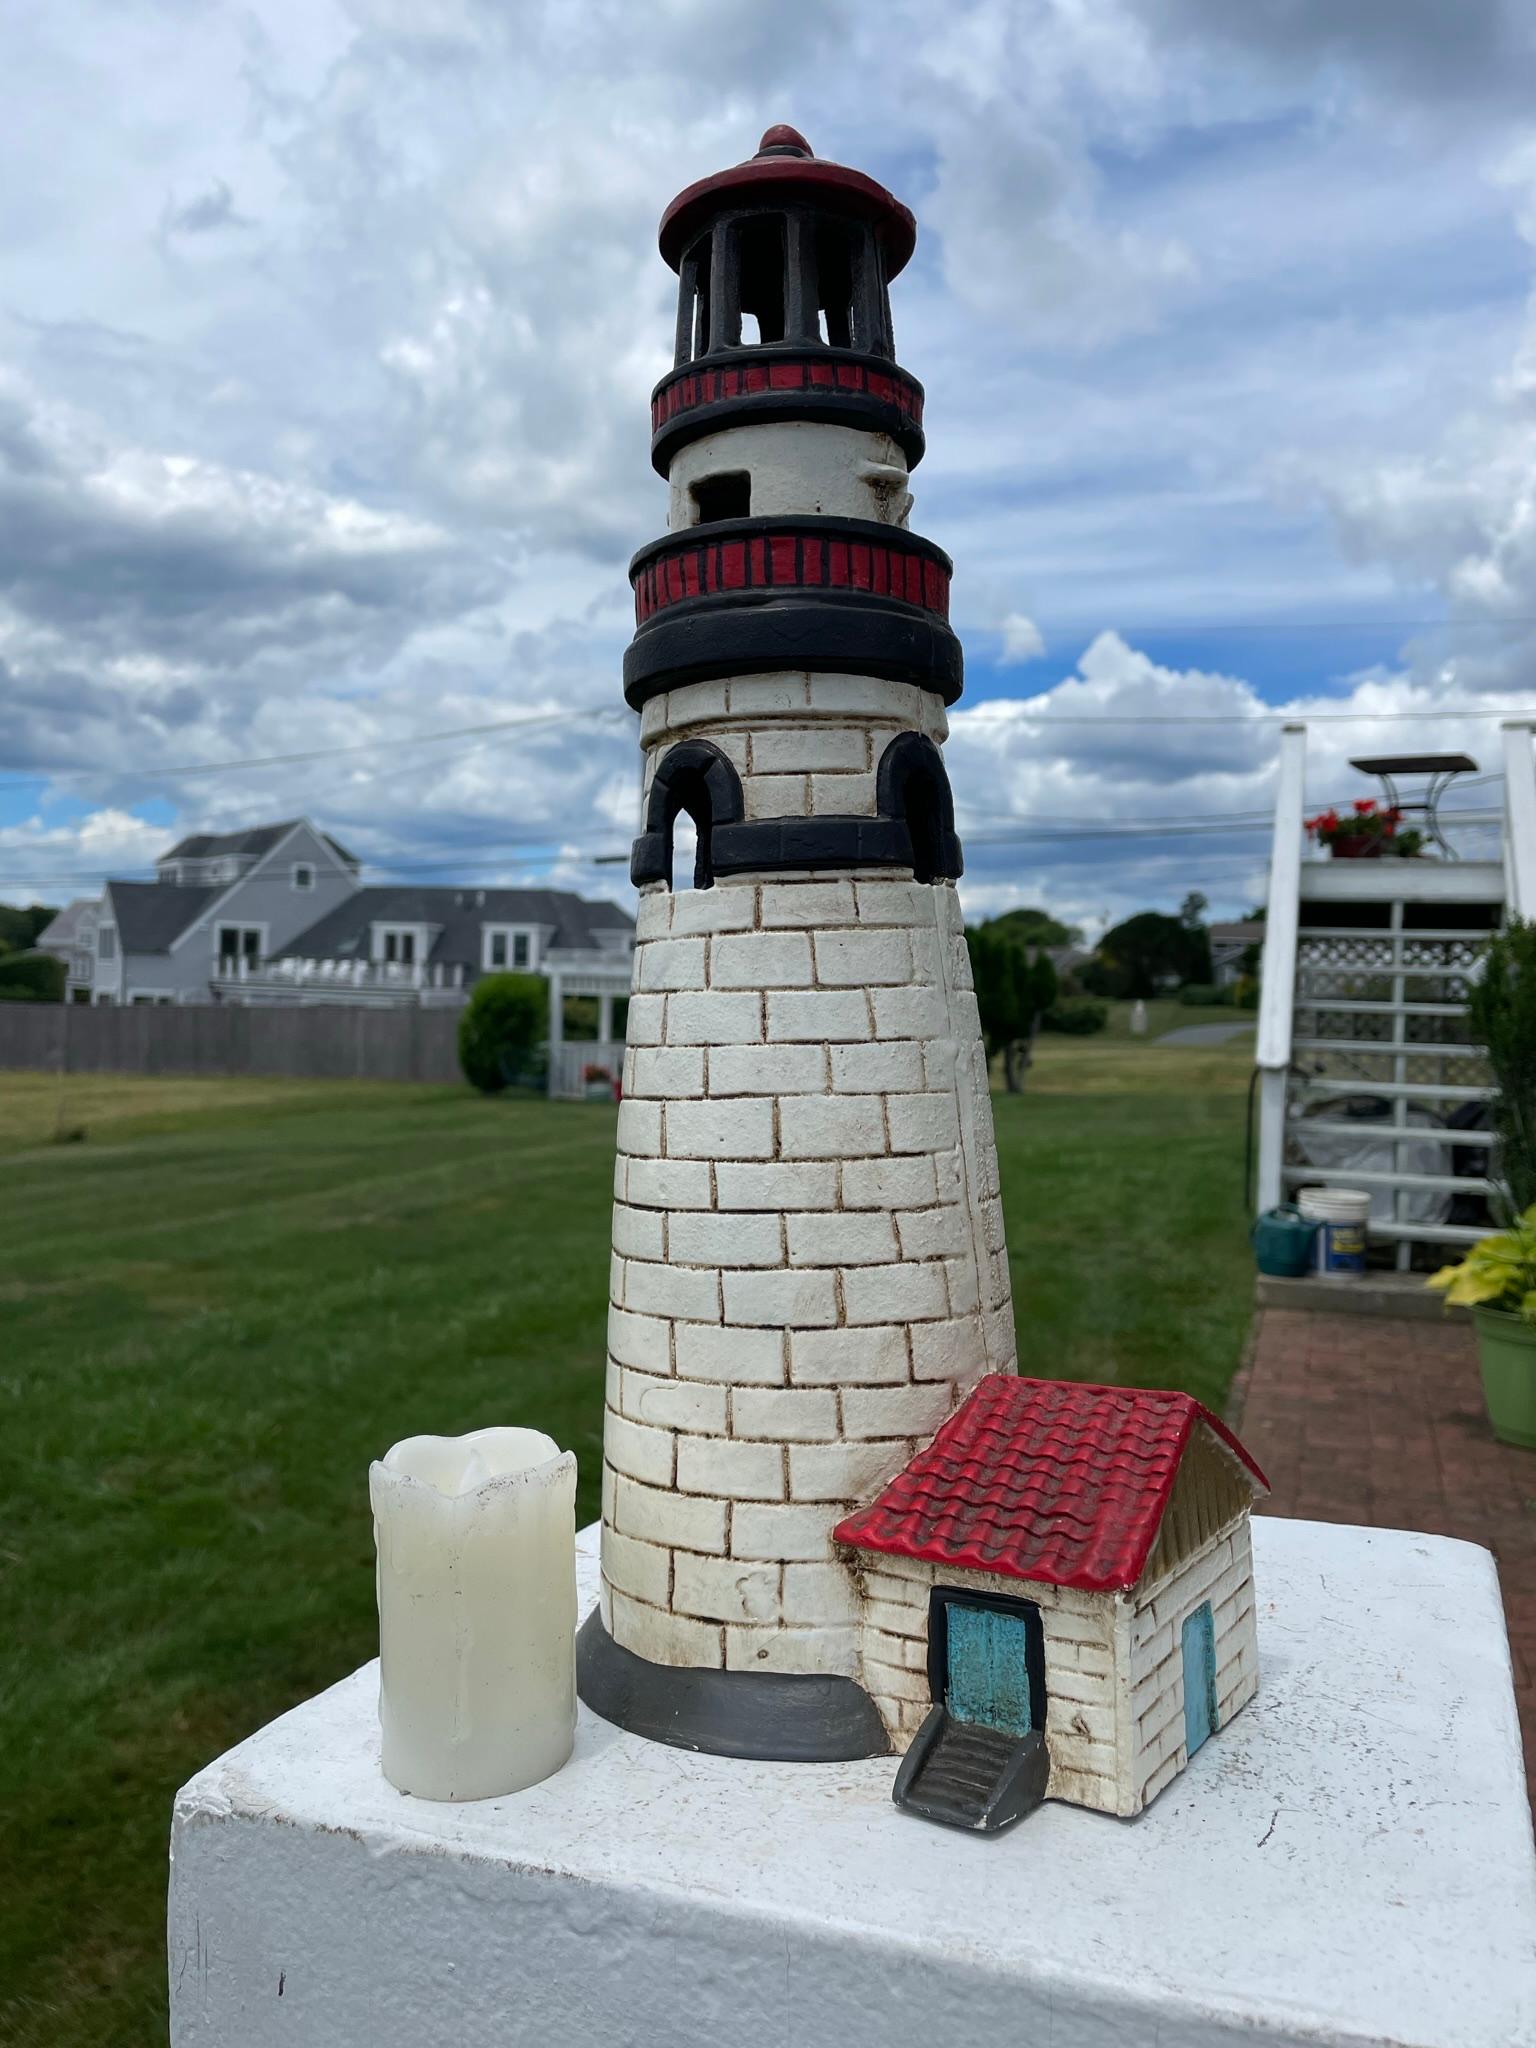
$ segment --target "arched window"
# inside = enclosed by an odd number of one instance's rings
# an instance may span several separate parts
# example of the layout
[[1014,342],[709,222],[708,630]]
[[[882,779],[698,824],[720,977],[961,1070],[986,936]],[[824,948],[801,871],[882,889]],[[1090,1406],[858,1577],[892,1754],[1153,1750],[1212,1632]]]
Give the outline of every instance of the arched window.
[[893,739],[882,756],[877,770],[876,797],[880,816],[904,823],[911,841],[914,879],[921,882],[958,878],[963,868],[959,843],[955,833],[952,795],[943,763],[935,743],[916,732],[904,732]]
[[662,879],[672,887],[673,842],[677,818],[684,813],[692,819],[698,837],[693,887],[703,889],[713,887],[712,840],[714,827],[742,820],[744,807],[740,778],[730,759],[717,746],[698,740],[683,742],[670,750],[655,770],[648,796],[644,831],[633,844],[630,875],[636,886]]

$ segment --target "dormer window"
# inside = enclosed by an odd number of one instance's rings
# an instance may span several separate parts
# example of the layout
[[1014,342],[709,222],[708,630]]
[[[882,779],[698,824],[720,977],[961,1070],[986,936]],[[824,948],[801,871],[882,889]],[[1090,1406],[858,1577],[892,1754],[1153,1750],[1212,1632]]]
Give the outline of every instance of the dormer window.
[[534,934],[531,929],[504,925],[491,925],[484,928],[483,939],[482,968],[486,972],[529,971],[535,966]]

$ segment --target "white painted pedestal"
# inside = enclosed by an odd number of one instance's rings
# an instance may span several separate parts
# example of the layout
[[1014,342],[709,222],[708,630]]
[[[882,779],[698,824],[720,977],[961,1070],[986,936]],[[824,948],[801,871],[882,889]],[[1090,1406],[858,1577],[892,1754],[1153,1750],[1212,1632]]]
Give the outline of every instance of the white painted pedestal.
[[[804,1766],[730,1762],[654,1746],[582,1713],[573,1761],[552,1780],[517,1796],[467,1805],[435,1805],[396,1794],[381,1777],[373,1665],[264,1729],[194,1778],[176,1802],[169,1943],[173,2039],[178,2048],[617,2048],[933,2048],[1037,2048],[1251,2048],[1255,2046],[1505,2048],[1536,2043],[1536,1872],[1504,1627],[1492,1559],[1478,1547],[1429,1536],[1263,1519],[1254,1523],[1262,1674],[1260,1698],[1134,1823],[1051,1803],[1001,1838],[975,1839],[904,1816],[889,1802],[895,1760]],[[596,1588],[596,1529],[583,1532],[583,1612]]]

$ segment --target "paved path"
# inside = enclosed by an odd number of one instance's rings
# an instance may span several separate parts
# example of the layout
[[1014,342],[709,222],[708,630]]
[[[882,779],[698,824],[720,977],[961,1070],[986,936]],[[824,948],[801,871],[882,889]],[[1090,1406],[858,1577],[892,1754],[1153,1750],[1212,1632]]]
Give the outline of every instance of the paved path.
[[1536,1454],[1497,1443],[1485,1417],[1473,1333],[1465,1324],[1272,1309],[1258,1316],[1251,1362],[1234,1393],[1233,1412],[1245,1441],[1275,1488],[1266,1511],[1295,1517],[1433,1532],[1474,1541],[1493,1550],[1498,1561],[1530,1778],[1536,1786]]
[[1255,1028],[1254,1020],[1246,1019],[1197,1024],[1177,1028],[1150,1041],[1155,1045],[1165,1047],[1206,1047],[1222,1045],[1240,1035],[1253,1032]]

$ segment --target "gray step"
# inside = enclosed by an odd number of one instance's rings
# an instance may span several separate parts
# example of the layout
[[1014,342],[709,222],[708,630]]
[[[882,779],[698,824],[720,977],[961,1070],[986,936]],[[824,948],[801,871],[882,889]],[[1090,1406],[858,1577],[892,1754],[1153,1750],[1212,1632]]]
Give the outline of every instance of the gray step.
[[971,1831],[995,1832],[1021,1818],[1042,1801],[1049,1774],[1049,1759],[1042,1734],[1035,1730],[1023,1735],[953,1719],[942,1704],[929,1714],[900,1767],[893,1790],[894,1803],[921,1818]]

